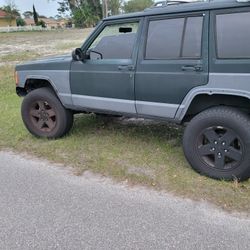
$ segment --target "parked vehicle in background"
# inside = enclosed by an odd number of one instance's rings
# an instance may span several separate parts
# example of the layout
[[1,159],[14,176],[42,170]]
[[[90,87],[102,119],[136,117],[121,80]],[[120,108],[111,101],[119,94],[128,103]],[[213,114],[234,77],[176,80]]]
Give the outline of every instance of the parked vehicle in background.
[[153,7],[142,12],[110,17],[103,20],[84,43],[81,48],[75,49],[72,56],[62,56],[30,62],[16,66],[17,95],[25,96],[22,106],[22,118],[28,130],[37,137],[57,138],[66,134],[72,126],[74,112],[89,112],[140,117],[164,120],[182,124],[187,123],[183,140],[183,147],[186,158],[194,169],[200,173],[218,179],[231,180],[235,178],[242,180],[249,178],[250,172],[250,53],[250,2],[232,0],[203,2],[175,4]]

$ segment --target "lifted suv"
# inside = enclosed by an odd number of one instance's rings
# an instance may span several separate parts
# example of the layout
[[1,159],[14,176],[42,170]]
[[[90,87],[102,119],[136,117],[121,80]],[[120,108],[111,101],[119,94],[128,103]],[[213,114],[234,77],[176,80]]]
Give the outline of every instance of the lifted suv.
[[250,174],[250,31],[250,3],[245,1],[222,0],[218,1],[176,4],[150,8],[143,12],[110,17],[103,20],[96,28],[80,48],[74,50],[71,56],[63,56],[30,62],[16,66],[17,95],[24,96],[21,112],[24,124],[33,135],[40,137],[57,138],[66,134],[72,126],[74,112],[89,112],[142,117],[170,121],[177,123],[189,122],[184,133],[183,144],[185,156],[193,168],[200,173],[214,178],[230,180],[236,178],[243,180],[249,178]]

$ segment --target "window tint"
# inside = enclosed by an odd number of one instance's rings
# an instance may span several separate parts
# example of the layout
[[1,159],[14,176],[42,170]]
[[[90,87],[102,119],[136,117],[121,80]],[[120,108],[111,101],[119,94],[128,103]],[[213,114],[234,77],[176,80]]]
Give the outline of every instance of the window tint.
[[180,57],[182,37],[183,30],[184,24],[184,18],[177,19],[171,19],[152,21],[149,24],[148,30],[148,34],[146,50],[146,59],[171,59]]
[[90,59],[129,59],[131,58],[138,28],[138,22],[134,23],[120,24],[106,26],[103,30],[94,41],[88,50],[90,53]]
[[193,58],[201,57],[201,43],[202,33],[203,21],[203,17],[188,17],[187,20],[183,47],[182,57]]
[[246,12],[244,13],[238,13],[218,15],[216,17],[217,39],[217,54],[219,58],[250,58],[250,12]]
[[146,50],[146,59],[170,59],[193,58],[199,58],[201,55],[201,43],[202,31],[203,17],[193,17],[173,19],[169,19],[153,21],[150,21],[148,30],[148,34]]

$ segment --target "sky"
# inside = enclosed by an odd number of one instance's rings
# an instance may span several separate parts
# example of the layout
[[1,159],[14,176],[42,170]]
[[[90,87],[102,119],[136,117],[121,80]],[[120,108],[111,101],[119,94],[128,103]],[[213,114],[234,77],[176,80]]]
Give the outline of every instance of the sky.
[[[21,14],[27,10],[32,11],[32,7],[34,3],[36,10],[39,14],[40,15],[44,15],[48,17],[57,15],[57,10],[58,6],[57,1],[53,0],[11,0],[14,1],[17,7]],[[9,1],[4,0],[0,0],[0,7],[7,4],[6,3]]]
[[[12,0],[16,5],[21,14],[27,10],[32,11],[32,7],[34,3],[36,10],[39,14],[40,15],[44,15],[48,17],[52,16],[53,17],[57,15],[57,8],[59,7],[57,3],[57,0]],[[7,0],[0,0],[0,7],[4,5],[9,1]],[[159,1],[161,0],[157,0]],[[193,0],[189,0],[191,1]]]

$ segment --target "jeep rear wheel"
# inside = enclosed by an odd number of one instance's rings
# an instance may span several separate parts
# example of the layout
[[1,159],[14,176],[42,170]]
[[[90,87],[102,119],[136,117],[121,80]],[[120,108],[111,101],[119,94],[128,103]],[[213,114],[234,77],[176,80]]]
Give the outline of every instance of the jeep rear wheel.
[[216,107],[204,111],[193,118],[186,128],[183,139],[183,147],[185,156],[193,168],[198,172],[207,176],[217,179],[231,180],[235,178],[242,180],[249,178],[250,170],[250,118],[244,113],[233,108],[225,107]]
[[23,121],[28,130],[34,135],[38,137],[55,138],[61,137],[67,133],[71,128],[73,123],[73,115],[71,111],[64,108],[60,101],[55,95],[51,89],[47,88],[40,88],[30,92],[24,99],[22,105],[21,112]]

